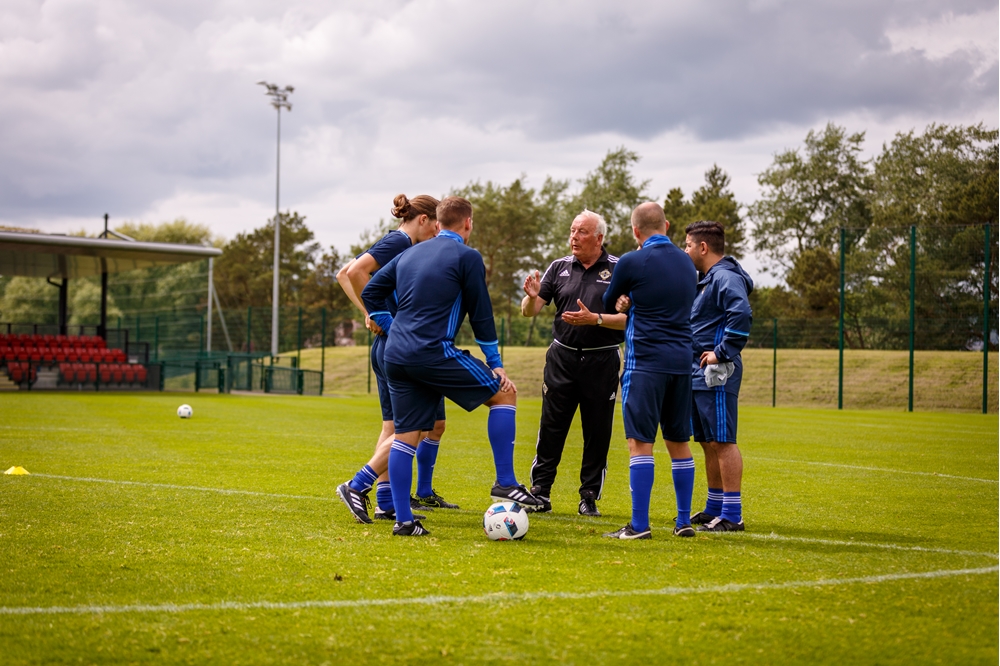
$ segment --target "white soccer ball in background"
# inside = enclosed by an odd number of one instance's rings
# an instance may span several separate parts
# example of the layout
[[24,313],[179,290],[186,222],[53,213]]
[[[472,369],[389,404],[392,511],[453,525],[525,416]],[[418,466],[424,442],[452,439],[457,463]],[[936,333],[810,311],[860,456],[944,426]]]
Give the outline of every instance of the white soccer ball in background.
[[529,521],[527,513],[521,506],[512,502],[501,502],[494,504],[485,512],[483,522],[484,530],[489,539],[497,541],[518,540],[525,536],[529,527]]
[[177,408],[177,414],[180,418],[187,419],[192,417],[193,413],[191,406],[186,404],[183,404]]

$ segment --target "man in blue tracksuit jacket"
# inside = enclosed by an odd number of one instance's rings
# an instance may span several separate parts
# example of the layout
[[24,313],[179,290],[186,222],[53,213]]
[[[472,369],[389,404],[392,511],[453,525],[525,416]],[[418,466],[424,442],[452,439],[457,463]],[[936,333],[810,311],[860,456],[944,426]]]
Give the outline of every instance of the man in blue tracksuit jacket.
[[[543,504],[517,482],[513,469],[516,405],[516,387],[506,376],[500,356],[482,255],[466,245],[473,228],[471,203],[459,197],[446,197],[437,207],[437,219],[441,229],[438,236],[398,255],[373,276],[360,294],[376,331],[390,332],[382,358],[390,389],[395,435],[389,457],[389,477],[396,517],[394,536],[422,536],[429,533],[411,514],[412,463],[421,431],[432,429],[442,394],[468,411],[484,404],[489,405],[488,433],[497,473],[491,496],[495,501],[512,501],[531,511]],[[486,359],[485,364],[454,345],[454,338],[466,316]],[[395,292],[397,306],[395,317],[383,307],[386,299]]]
[[692,516],[692,523],[700,525],[699,531],[744,531],[741,497],[742,459],[736,440],[738,395],[742,378],[743,365],[740,354],[747,342],[752,321],[752,314],[748,296],[753,288],[753,281],[734,258],[725,255],[725,231],[720,223],[709,221],[699,221],[687,227],[685,249],[699,273],[698,292],[691,311],[694,356],[692,364],[693,414],[692,422],[695,440],[704,448],[708,490],[706,508]]
[[620,258],[604,297],[604,310],[619,309],[620,296],[630,301],[626,330],[626,353],[621,391],[624,426],[630,453],[630,485],[632,496],[632,518],[629,524],[604,536],[619,539],[650,539],[649,507],[654,475],[653,447],[659,427],[671,458],[677,513],[673,535],[692,538],[696,532],[689,522],[694,478],[694,463],[688,443],[691,433],[691,384],[690,363],[692,340],[690,313],[696,290],[697,274],[690,260],[666,236],[668,225],[660,204],[650,202],[639,205],[632,213],[632,231],[642,248]]

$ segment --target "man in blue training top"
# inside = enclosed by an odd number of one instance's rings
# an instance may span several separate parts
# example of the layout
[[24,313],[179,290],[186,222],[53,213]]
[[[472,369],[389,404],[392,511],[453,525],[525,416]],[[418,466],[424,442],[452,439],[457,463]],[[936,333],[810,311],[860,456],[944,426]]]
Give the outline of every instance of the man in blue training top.
[[736,441],[738,396],[743,369],[740,353],[747,342],[752,321],[752,314],[748,297],[753,288],[753,281],[733,257],[725,256],[725,231],[720,223],[700,220],[687,227],[685,249],[699,273],[698,293],[691,312],[694,346],[692,373],[694,439],[700,443],[705,453],[705,467],[708,483],[708,497],[705,510],[692,515],[692,523],[700,525],[698,530],[716,532],[743,531],[741,488],[743,461]]
[[[436,210],[439,200],[427,195],[419,195],[410,200],[404,193],[395,196],[392,215],[402,221],[398,229],[390,231],[339,271],[336,278],[349,298],[367,318],[368,314],[360,298],[360,294],[372,275],[396,256],[412,246],[435,236],[437,232]],[[360,468],[353,478],[337,487],[336,493],[359,523],[372,523],[372,518],[368,516],[369,492],[377,482],[375,519],[395,520],[395,516],[387,470],[389,454],[394,432],[388,383],[382,368],[386,335],[376,335],[371,345],[370,362],[376,378],[382,414],[382,428],[374,453],[365,465]],[[418,471],[417,496],[411,500],[411,505],[434,508],[459,508],[444,500],[433,488],[432,479],[439,446],[445,427],[445,410],[442,398],[436,417],[434,430],[428,433],[419,446],[416,455]],[[391,295],[380,309],[395,312],[395,299]]]
[[630,453],[630,486],[632,497],[632,519],[626,526],[603,536],[618,539],[651,539],[649,507],[654,477],[653,447],[659,426],[671,459],[677,514],[673,535],[691,538],[696,533],[689,521],[694,478],[694,463],[688,443],[691,433],[691,384],[690,361],[692,340],[690,314],[696,291],[697,274],[689,259],[665,236],[669,225],[659,204],[648,202],[637,206],[631,217],[632,231],[641,248],[621,256],[604,297],[604,308],[629,312],[626,333],[626,354],[621,384],[623,420]]
[[[383,358],[389,383],[396,435],[389,456],[389,477],[396,517],[393,534],[400,536],[420,536],[430,534],[411,513],[412,464],[421,431],[431,429],[442,394],[468,411],[484,404],[489,406],[488,433],[496,469],[496,481],[490,494],[495,501],[513,501],[532,511],[543,504],[516,481],[513,464],[513,452],[516,429],[516,388],[507,376],[501,362],[482,255],[465,245],[473,229],[471,203],[459,197],[446,197],[437,208],[437,217],[441,230],[438,236],[397,256],[373,277],[361,294],[375,331],[390,331]],[[454,345],[454,338],[467,314],[475,337],[487,360],[485,364]],[[395,318],[377,306],[395,291],[398,305]]]

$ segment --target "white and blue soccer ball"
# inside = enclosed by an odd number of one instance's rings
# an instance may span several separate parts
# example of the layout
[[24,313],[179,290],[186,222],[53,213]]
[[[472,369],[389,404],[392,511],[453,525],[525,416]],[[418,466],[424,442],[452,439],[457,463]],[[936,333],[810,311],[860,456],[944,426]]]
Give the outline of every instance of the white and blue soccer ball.
[[513,502],[500,502],[494,504],[485,512],[483,520],[484,531],[488,538],[495,541],[520,540],[528,533],[529,521],[527,513],[522,507]]
[[177,408],[177,414],[180,418],[185,419],[190,419],[193,415],[193,411],[190,405],[186,404],[183,404]]

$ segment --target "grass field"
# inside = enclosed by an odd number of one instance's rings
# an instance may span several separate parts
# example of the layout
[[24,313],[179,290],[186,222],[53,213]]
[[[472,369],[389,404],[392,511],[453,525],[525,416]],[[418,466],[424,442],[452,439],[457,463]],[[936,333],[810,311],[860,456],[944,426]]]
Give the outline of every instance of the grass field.
[[[982,405],[982,353],[965,352],[915,351],[914,386],[914,408],[919,411],[957,411],[980,412]],[[908,400],[908,351],[852,351],[845,351],[844,407],[848,409],[906,409]],[[837,408],[838,354],[836,350],[778,349],[776,406]],[[367,347],[331,347],[326,350],[326,384],[328,391],[344,395],[367,393]],[[741,404],[770,406],[772,401],[772,351],[768,349],[749,349],[744,351],[745,372],[741,393]],[[523,396],[540,397],[545,347],[506,347],[505,364]],[[989,411],[996,414],[998,403],[998,379],[995,355],[990,359]],[[321,357],[319,349],[302,350],[302,368],[320,370]],[[373,378],[372,391],[376,391]]]
[[[480,529],[493,472],[482,410],[469,415],[449,404],[449,427],[441,447],[435,486],[463,510],[433,512],[425,523],[434,536],[423,539],[392,538],[389,524],[357,525],[334,497],[334,488],[368,458],[379,421],[376,399],[174,394],[121,395],[16,393],[0,397],[0,467],[25,466],[32,476],[0,476],[0,655],[3,664],[64,663],[512,663],[719,663],[998,663],[998,421],[995,415],[743,408],[740,442],[746,458],[744,534],[672,538],[667,527],[674,513],[668,459],[657,449],[652,542],[604,541],[599,533],[624,525],[629,515],[627,452],[617,423],[600,519],[575,515],[580,432],[574,427],[553,496],[554,514],[533,516],[524,542],[490,543]],[[525,480],[541,407],[528,397],[518,407],[517,471]],[[182,401],[194,406],[194,419],[183,422],[173,414]],[[700,455],[695,505],[706,498]]]

